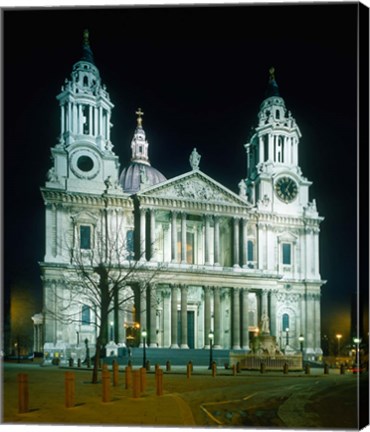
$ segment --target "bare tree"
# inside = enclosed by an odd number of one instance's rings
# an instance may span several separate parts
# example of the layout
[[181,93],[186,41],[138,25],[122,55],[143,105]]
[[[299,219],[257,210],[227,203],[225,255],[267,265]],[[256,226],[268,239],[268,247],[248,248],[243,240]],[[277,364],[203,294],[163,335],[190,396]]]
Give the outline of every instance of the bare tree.
[[118,335],[118,311],[123,310],[126,304],[134,299],[134,291],[128,287],[137,286],[136,292],[141,295],[153,280],[160,268],[160,264],[148,266],[146,260],[141,256],[137,256],[133,260],[132,248],[122,236],[123,229],[111,228],[107,207],[103,211],[102,223],[100,230],[97,228],[91,247],[81,248],[80,240],[75,229],[72,238],[72,243],[69,249],[70,262],[65,273],[65,287],[54,295],[59,307],[47,312],[59,321],[68,324],[81,323],[81,307],[87,305],[94,310],[96,317],[94,324],[97,332],[96,345],[92,382],[97,384],[99,363],[103,351],[108,341],[108,324],[109,316],[114,313],[115,335]]

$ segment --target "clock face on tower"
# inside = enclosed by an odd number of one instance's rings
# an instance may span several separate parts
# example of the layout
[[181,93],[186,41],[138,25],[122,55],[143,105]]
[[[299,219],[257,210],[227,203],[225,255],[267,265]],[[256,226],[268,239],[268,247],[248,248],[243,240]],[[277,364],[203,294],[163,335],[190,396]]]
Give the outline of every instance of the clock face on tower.
[[292,202],[296,197],[298,193],[298,188],[297,184],[292,178],[288,177],[281,177],[276,181],[275,186],[275,191],[279,199],[286,203]]

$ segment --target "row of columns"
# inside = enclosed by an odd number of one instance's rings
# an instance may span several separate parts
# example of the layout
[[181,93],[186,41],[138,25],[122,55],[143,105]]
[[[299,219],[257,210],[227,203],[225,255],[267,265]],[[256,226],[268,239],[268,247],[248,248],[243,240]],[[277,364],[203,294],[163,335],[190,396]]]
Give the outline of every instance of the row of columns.
[[[101,106],[97,107],[91,105],[81,104],[75,104],[69,101],[66,105],[61,105],[61,132],[62,136],[66,132],[71,132],[77,134],[84,134],[84,123],[87,122],[88,131],[87,134],[92,136],[96,136],[100,135],[109,141],[110,137],[109,116],[108,111]],[[83,109],[88,111],[84,114]]]
[[[170,344],[170,348],[180,348],[184,349],[188,348],[188,324],[187,320],[188,302],[188,296],[187,285],[170,285],[170,291],[164,291],[165,308],[167,311],[166,304],[171,309],[171,317],[164,317],[167,325],[163,330],[171,333]],[[249,289],[243,289],[233,288],[232,314],[231,318],[232,326],[232,349],[249,349],[248,297]],[[221,326],[222,322],[221,315],[221,288],[217,287],[210,287],[206,286],[204,288],[204,348],[209,348],[209,334],[212,329],[214,336],[214,349],[221,348]],[[149,347],[157,347],[156,334],[156,315],[157,309],[156,288],[153,284],[150,288],[150,293],[149,306],[147,300],[147,294],[145,289],[142,290],[140,296],[140,310],[141,308],[140,320],[141,328],[149,330]],[[178,329],[178,305],[180,302],[181,341],[179,340]],[[147,323],[147,304],[150,310],[149,319],[150,324],[149,329]],[[213,329],[212,326],[212,299],[213,301]],[[240,295],[242,295],[242,302],[240,305]]]
[[[187,212],[171,211],[171,262],[175,263],[180,262],[184,264],[187,262],[187,252],[186,248],[187,240]],[[155,209],[140,208],[140,259],[145,260],[147,256],[149,260],[153,261],[157,260],[155,253],[155,243],[156,239],[155,234]],[[208,214],[204,214],[204,265],[211,265],[211,225],[213,221],[213,265],[220,266],[220,223],[219,216]],[[248,262],[247,249],[247,243],[248,239],[247,232],[247,218],[233,217],[233,263],[234,267],[239,267],[241,262],[243,267],[246,267]],[[146,227],[148,210],[149,212],[149,225],[150,239],[149,250],[147,250]],[[178,258],[178,223],[180,213],[180,233],[181,245],[180,252],[181,256]],[[240,226],[242,231],[242,248],[240,244]]]
[[[277,161],[294,165],[298,163],[297,158],[297,149],[298,141],[293,136],[277,135],[269,134],[267,135],[260,136],[259,141],[259,161],[262,162],[269,160]],[[281,155],[280,160],[279,159],[279,154]]]

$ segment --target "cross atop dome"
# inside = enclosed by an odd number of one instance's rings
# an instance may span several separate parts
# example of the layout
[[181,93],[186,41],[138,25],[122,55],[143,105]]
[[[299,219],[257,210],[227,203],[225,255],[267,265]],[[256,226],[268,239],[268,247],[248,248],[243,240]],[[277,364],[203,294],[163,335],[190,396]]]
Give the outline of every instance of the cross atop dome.
[[137,108],[139,109],[135,112],[136,114],[137,115],[138,115],[137,121],[137,125],[138,127],[142,127],[142,121],[143,121],[142,117],[144,114],[144,112],[140,109],[142,108]]
[[275,79],[275,69],[274,67],[270,67],[269,70],[269,76],[268,87],[266,91],[266,96],[267,98],[273,96],[280,96],[279,91],[279,89]]

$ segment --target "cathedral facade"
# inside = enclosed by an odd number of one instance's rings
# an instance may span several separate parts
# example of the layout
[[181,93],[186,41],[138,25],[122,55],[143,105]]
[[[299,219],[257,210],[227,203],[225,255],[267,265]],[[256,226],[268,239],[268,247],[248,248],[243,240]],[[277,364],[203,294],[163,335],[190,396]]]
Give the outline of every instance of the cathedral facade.
[[[258,112],[258,122],[245,148],[247,168],[246,177],[239,182],[237,194],[201,171],[201,156],[195,148],[189,156],[189,171],[168,179],[149,163],[149,145],[143,125],[143,112],[138,108],[136,128],[133,132],[131,162],[122,170],[110,138],[112,103],[97,68],[85,32],[82,58],[73,66],[71,77],[65,81],[57,98],[60,106],[60,139],[51,150],[53,162],[41,191],[46,209],[46,252],[41,267],[44,295],[44,350],[51,352],[56,347],[74,349],[86,341],[94,346],[102,319],[108,320],[104,329],[107,342],[123,347],[143,343],[139,333],[145,329],[147,347],[182,349],[220,348],[250,352],[252,338],[262,330],[276,337],[278,348],[287,353],[303,350],[305,357],[314,359],[321,356],[320,299],[322,282],[319,270],[319,226],[323,218],[318,215],[315,200],[309,201],[309,182],[299,168],[298,149],[301,134],[299,128],[281,96],[271,68],[267,92]],[[99,302],[77,279],[83,273],[87,282],[95,283],[93,267],[101,262],[109,263],[114,275],[111,284],[120,279],[123,284],[110,300],[109,316],[104,318],[100,315]]]

